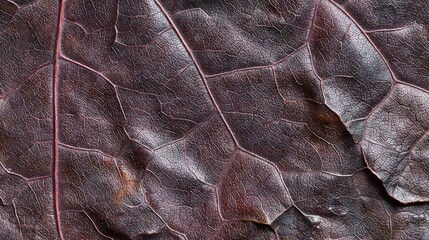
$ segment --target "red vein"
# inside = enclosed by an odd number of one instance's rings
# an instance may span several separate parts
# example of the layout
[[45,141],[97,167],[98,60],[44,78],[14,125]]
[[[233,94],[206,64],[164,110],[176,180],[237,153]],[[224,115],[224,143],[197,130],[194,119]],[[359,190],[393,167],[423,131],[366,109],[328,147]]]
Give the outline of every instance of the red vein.
[[211,100],[215,107],[221,118],[228,130],[236,146],[239,146],[238,142],[236,138],[233,133],[233,132],[222,113],[209,87],[205,76],[199,65],[196,60],[196,59],[187,43],[184,39],[180,32],[167,12],[164,8],[159,2],[158,0],[154,0],[155,3],[160,9],[173,29],[189,55],[203,81],[205,87]]
[[314,28],[316,21],[317,14],[320,3],[320,0],[316,0],[314,4],[314,7],[312,19],[310,27],[309,32],[306,39],[307,44],[309,44],[310,37],[311,37],[314,30]]
[[62,240],[63,238],[61,230],[61,222],[59,214],[59,196],[58,192],[59,188],[58,173],[58,118],[58,108],[57,104],[58,100],[58,86],[59,64],[60,48],[62,28],[63,17],[64,11],[64,5],[63,0],[59,0],[59,5],[56,35],[56,39],[54,53],[54,58],[53,81],[53,132],[53,152],[54,156],[53,161],[53,195],[54,214],[56,226],[57,231],[59,239]]
[[270,64],[266,65],[254,66],[241,68],[232,70],[209,75],[205,75],[206,78],[211,78],[225,75],[232,74],[237,72],[241,72],[253,70],[263,69],[272,68],[279,64],[280,64],[291,58],[297,54],[300,50],[306,46],[306,44],[303,44],[295,49],[290,53],[284,57]]
[[17,91],[34,75],[40,70],[49,65],[53,62],[49,61],[40,65],[34,69],[20,80],[21,83],[20,83],[15,87],[7,91],[2,95],[0,95],[0,100],[5,100],[11,96],[11,95]]
[[349,13],[338,4],[331,0],[330,1],[330,3],[333,5],[349,18],[351,21],[359,30],[365,37],[371,45],[377,52],[388,69],[389,72],[394,82],[397,79],[392,69],[387,60],[375,44],[372,40],[368,35],[367,33],[358,23]]

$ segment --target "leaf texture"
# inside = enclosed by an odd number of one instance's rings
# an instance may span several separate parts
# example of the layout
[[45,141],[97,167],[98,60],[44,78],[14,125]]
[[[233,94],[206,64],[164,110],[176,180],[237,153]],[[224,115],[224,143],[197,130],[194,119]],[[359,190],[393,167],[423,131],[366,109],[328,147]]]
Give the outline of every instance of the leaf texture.
[[424,0],[385,1],[327,0],[224,0],[214,1],[192,0],[0,0],[0,239],[355,239],[429,239],[429,3]]

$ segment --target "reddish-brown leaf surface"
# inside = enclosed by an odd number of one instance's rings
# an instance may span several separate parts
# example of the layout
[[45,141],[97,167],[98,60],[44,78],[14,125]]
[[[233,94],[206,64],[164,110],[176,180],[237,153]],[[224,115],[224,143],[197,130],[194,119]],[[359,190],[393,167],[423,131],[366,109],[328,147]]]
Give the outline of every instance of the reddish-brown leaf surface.
[[0,0],[0,239],[196,239],[429,239],[429,3],[425,0],[386,1],[330,0],[218,0]]

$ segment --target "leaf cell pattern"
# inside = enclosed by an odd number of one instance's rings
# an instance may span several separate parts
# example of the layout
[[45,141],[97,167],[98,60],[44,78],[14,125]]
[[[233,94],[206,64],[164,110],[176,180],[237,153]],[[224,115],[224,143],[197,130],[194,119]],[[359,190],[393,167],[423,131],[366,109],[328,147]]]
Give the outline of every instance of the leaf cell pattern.
[[0,239],[339,239],[429,239],[429,3],[424,0],[387,1],[327,0],[224,0],[214,1],[192,0],[0,0]]

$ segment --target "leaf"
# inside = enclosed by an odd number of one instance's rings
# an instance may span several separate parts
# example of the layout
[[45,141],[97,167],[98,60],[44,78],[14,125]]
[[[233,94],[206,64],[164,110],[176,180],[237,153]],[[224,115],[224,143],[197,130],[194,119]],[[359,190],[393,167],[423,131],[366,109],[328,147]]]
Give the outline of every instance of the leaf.
[[426,1],[364,1],[324,0],[306,1],[290,0],[244,1],[111,0],[99,1],[71,0],[0,0],[0,239],[428,239],[429,217],[429,120],[429,42],[428,38],[429,6]]

